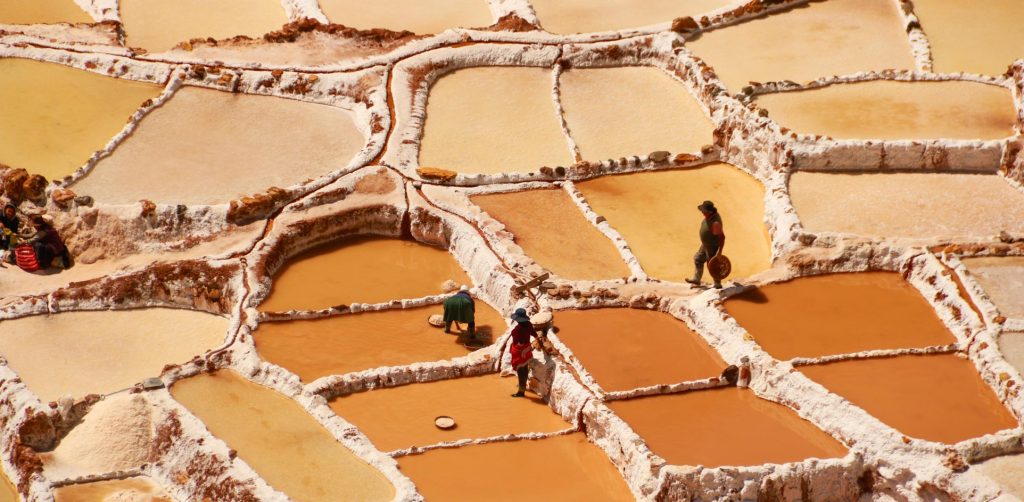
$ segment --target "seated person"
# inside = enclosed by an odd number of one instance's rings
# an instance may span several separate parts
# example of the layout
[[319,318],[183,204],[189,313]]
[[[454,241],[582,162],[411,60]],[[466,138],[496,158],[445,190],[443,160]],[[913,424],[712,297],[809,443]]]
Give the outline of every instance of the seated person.
[[68,268],[72,265],[69,252],[59,235],[58,231],[52,226],[52,217],[45,215],[32,217],[32,225],[36,232],[24,240],[32,245],[38,262],[42,268],[50,268],[54,257],[61,257],[63,267]]
[[15,206],[11,204],[7,204],[0,215],[0,259],[4,259],[6,254],[7,261],[13,262],[13,254],[9,253],[17,243],[19,230],[21,230],[20,223]]

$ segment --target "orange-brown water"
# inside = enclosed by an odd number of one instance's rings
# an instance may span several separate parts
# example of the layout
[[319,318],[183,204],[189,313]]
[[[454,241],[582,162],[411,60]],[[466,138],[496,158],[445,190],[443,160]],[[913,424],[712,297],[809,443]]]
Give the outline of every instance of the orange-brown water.
[[807,458],[834,458],[846,455],[846,447],[784,406],[759,398],[750,390],[728,387],[669,395],[609,402],[609,406],[643,438],[654,453],[674,465],[743,466],[800,461]]
[[120,14],[126,34],[126,46],[145,48],[151,52],[167,50],[179,43],[194,38],[208,38],[222,39],[244,34],[256,38],[270,31],[280,29],[283,24],[288,22],[284,9],[278,0],[178,0],[170,3],[162,0],[120,0]]
[[[357,393],[338,398],[331,402],[331,408],[339,415],[359,427],[380,450],[387,451],[415,446],[422,446],[461,439],[475,439],[501,435],[534,432],[553,432],[571,427],[537,397],[513,399],[509,395],[516,390],[516,378],[504,378],[495,373],[482,376],[460,378],[399,386]],[[437,416],[451,416],[458,426],[451,430],[443,430],[436,427],[434,421]]]
[[584,0],[532,0],[531,4],[545,30],[554,33],[569,33],[592,32],[637,28],[658,23],[670,21],[677,17],[694,16],[698,18],[702,15],[732,3],[728,0],[689,0],[682,2],[675,0],[606,0],[599,2]]
[[[281,366],[296,374],[305,382],[310,382],[320,377],[380,367],[444,360],[465,355],[471,351],[459,343],[467,341],[465,333],[445,334],[442,329],[429,326],[426,319],[432,314],[440,314],[444,311],[440,305],[425,307],[343,315],[323,319],[262,323],[254,334],[257,351],[265,360]],[[479,338],[486,343],[494,341],[504,333],[507,324],[498,313],[481,300],[476,299],[476,328]],[[454,323],[451,330],[457,332]]]
[[878,349],[908,348],[950,344],[956,341],[935,314],[931,307],[915,288],[903,280],[898,273],[881,272],[824,275],[803,278],[753,289],[725,300],[723,306],[755,339],[764,349],[777,358],[785,360],[797,357],[816,357]]
[[439,33],[449,28],[462,28],[485,27],[494,23],[486,0],[384,0],[369,2],[358,0],[319,0],[320,7],[332,22],[361,29],[380,28],[387,28],[395,31],[408,30],[418,34],[428,34]]
[[726,365],[719,355],[698,335],[690,330],[684,323],[667,314],[653,311],[621,308],[565,311],[556,312],[554,322],[558,330],[557,335],[574,353],[603,389],[613,391],[706,378],[719,375]]
[[508,231],[514,235],[515,242],[531,257],[544,267],[560,277],[579,280],[613,279],[630,276],[630,272],[612,242],[593,226],[574,203],[566,192],[559,188],[473,196],[472,201],[494,218],[502,222]]
[[466,500],[467,494],[475,494],[479,499],[498,502],[520,502],[525,500],[594,501],[630,501],[634,500],[618,471],[599,448],[587,442],[585,434],[576,433],[543,439],[495,443],[429,451],[423,454],[403,456],[398,459],[400,469],[415,482],[418,490],[429,501],[451,501]]
[[675,170],[602,177],[582,182],[577,185],[596,212],[604,217],[626,240],[649,276],[664,280],[680,281],[693,275],[693,256],[700,246],[698,233],[702,217],[696,206],[706,199],[711,199],[719,209],[727,238],[724,252],[731,260],[734,269],[731,278],[745,278],[770,267],[770,241],[764,225],[764,188],[757,180],[733,166],[721,163],[714,163],[697,169]]
[[292,258],[275,275],[269,296],[259,307],[262,311],[312,310],[354,303],[379,303],[393,300],[415,298],[442,293],[442,283],[450,279],[459,284],[469,285],[469,278],[452,256],[446,251],[413,241],[379,237],[354,237],[332,244],[315,248]]
[[162,489],[144,477],[134,477],[121,480],[103,481],[65,486],[54,490],[55,502],[119,502],[123,501],[140,502],[173,502],[172,498],[167,495]]
[[833,75],[844,75],[866,70],[897,69],[915,69],[910,45],[896,3],[886,0],[829,0],[816,1],[779,13],[705,33],[686,44],[692,51],[710,64],[731,92],[738,92],[751,81],[762,82],[788,80],[803,82]]
[[981,379],[972,363],[953,354],[914,356],[847,361],[799,368],[807,376],[855,404],[888,425],[911,437],[946,443],[952,443],[1017,426],[1017,422],[992,391]]
[[50,179],[59,179],[70,174],[83,165],[95,151],[102,149],[125,125],[126,120],[147,100],[162,93],[162,87],[158,85],[112,78],[61,65],[16,58],[0,59],[0,109],[4,118],[0,121],[0,163],[22,168]]
[[71,23],[92,23],[93,19],[72,0],[0,0],[0,24],[21,24],[54,23],[66,22]]
[[871,81],[845,84],[837,84],[817,89],[761,95],[754,100],[757,105],[768,110],[772,118],[781,125],[802,133],[827,135],[836,138],[859,139],[921,139],[940,138],[963,139],[999,139],[1014,135],[1015,111],[1010,91],[1004,87],[973,82],[950,81],[924,82]]
[[574,161],[561,128],[553,99],[551,70],[547,68],[476,67],[458,70],[439,79],[431,86],[419,157],[419,165],[472,173],[537,172],[541,166],[568,166]]
[[572,69],[561,74],[559,82],[563,109],[568,128],[584,159],[595,161],[638,155],[644,157],[655,151],[665,150],[675,153],[700,151],[701,147],[712,142],[713,127],[704,110],[683,84],[656,67],[621,67],[620,68]]
[[171,388],[171,394],[201,420],[212,434],[225,442],[268,483],[295,501],[350,500],[355,501],[385,501],[394,498],[395,488],[377,469],[369,465],[340,443],[296,402],[268,388],[249,382],[231,370],[222,370],[212,374],[204,374],[176,382]]
[[976,0],[968,2],[957,0],[914,0],[914,8],[928,37],[931,48],[935,71],[952,73],[964,71],[995,76],[1003,74],[1012,62],[1024,56],[1024,30],[1020,30],[1020,19],[1024,18],[1024,4],[1018,0]]

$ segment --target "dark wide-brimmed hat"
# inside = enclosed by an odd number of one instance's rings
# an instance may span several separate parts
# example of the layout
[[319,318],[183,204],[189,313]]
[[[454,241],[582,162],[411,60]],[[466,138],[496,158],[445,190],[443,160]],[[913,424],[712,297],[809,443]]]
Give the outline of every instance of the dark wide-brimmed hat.
[[696,207],[700,210],[708,212],[716,212],[717,210],[713,202],[709,200],[706,200]]
[[525,308],[517,308],[511,318],[515,321],[521,323],[525,323],[530,322],[530,319]]

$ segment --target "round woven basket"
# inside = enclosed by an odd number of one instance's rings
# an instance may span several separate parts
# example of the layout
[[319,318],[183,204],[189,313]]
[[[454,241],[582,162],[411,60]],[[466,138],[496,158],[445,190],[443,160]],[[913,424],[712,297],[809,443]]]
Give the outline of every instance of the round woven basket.
[[707,263],[708,270],[713,279],[720,281],[729,276],[732,268],[730,260],[725,255],[718,255],[711,258]]

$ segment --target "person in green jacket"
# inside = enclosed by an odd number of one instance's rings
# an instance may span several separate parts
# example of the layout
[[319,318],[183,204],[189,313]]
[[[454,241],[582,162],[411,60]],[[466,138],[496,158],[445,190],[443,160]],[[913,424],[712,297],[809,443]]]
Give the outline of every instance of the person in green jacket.
[[470,338],[475,338],[475,303],[469,292],[469,288],[464,284],[458,292],[445,300],[443,304],[444,312],[445,333],[451,333],[450,329],[452,322],[460,323],[464,322],[468,324],[468,331]]
[[[694,256],[695,272],[693,277],[686,280],[689,284],[700,285],[705,265],[712,257],[720,255],[724,249],[725,240],[722,219],[712,201],[706,200],[696,208],[705,216],[700,227],[699,234],[701,246]],[[720,280],[715,279],[714,288],[722,288]]]

